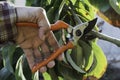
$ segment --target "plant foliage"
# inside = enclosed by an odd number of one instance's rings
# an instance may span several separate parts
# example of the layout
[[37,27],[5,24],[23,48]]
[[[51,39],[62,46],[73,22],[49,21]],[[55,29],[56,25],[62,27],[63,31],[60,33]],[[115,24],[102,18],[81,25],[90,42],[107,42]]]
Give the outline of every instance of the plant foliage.
[[[104,73],[106,69],[107,65],[107,61],[105,56],[103,52],[100,47],[96,44],[96,39],[94,38],[87,38],[86,40],[85,34],[78,42],[78,44],[74,49],[68,50],[65,53],[65,60],[61,62],[57,61],[56,60],[56,65],[54,68],[50,69],[45,73],[42,74],[45,80],[87,80],[87,79],[91,80],[95,80],[100,78]],[[47,16],[51,24],[57,21],[58,20],[62,20],[71,25],[74,26],[83,22],[86,22],[91,20],[95,18],[96,12],[96,8],[104,12],[108,10],[110,6],[119,14],[120,3],[119,0],[116,0],[112,2],[112,0],[109,0],[110,4],[107,3],[109,2],[102,0],[27,0],[26,4],[27,6],[42,7],[46,10]],[[7,79],[14,80],[39,80],[40,78],[40,74],[41,73],[37,72],[34,74],[32,74],[30,70],[25,57],[23,52],[21,48],[14,44],[10,43],[1,48],[1,54],[3,59],[3,63],[0,64],[2,66],[0,70],[0,79],[5,80],[9,80]],[[66,37],[67,33],[65,30],[58,30],[60,31],[55,31],[54,33],[60,45],[67,41]],[[96,27],[93,29],[97,31],[97,27]],[[82,73],[81,70],[85,71],[85,73]],[[64,36],[65,40],[63,40],[62,36]],[[118,3],[118,5],[115,5],[115,3]]]

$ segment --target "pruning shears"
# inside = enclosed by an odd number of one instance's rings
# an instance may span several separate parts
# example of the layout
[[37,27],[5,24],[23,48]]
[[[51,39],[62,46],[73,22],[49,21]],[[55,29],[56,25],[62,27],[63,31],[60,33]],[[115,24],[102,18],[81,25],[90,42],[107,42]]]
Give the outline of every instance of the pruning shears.
[[[53,31],[61,29],[64,29],[62,28],[66,29],[69,35],[69,42],[68,40],[67,44],[63,45],[53,53],[45,60],[39,63],[35,66],[32,68],[32,71],[33,73],[40,69],[41,67],[46,65],[51,61],[53,60],[61,54],[67,50],[70,49],[75,48],[73,47],[77,45],[77,41],[84,35],[90,32],[94,27],[97,21],[97,18],[96,18],[92,20],[91,21],[79,24],[73,27],[72,26],[68,24],[63,21],[60,21],[60,20],[56,22],[56,23],[51,25],[51,30]],[[17,23],[15,24],[19,27],[20,26],[27,26],[38,27],[38,25],[33,23]]]

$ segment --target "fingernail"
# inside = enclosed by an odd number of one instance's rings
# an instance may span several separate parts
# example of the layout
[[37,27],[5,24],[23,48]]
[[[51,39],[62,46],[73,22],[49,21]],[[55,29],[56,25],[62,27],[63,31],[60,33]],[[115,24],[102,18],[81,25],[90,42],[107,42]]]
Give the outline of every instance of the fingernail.
[[40,68],[40,72],[43,73],[47,71],[47,68],[45,66]]
[[54,61],[50,61],[47,65],[48,68],[53,68],[55,66],[55,62]]
[[60,61],[62,61],[64,58],[64,54],[60,55],[59,55],[57,59]]

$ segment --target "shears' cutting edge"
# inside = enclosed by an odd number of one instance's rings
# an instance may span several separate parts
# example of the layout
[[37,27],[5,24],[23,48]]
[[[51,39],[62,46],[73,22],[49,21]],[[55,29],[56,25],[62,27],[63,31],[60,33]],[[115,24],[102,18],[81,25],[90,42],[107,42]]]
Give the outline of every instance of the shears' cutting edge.
[[[77,26],[73,27],[66,23],[62,21],[58,21],[54,24],[51,25],[51,29],[52,31],[61,29],[65,28],[63,29],[67,29],[68,33],[68,34],[72,35],[68,38],[70,38],[70,40],[67,44],[62,46],[48,57],[47,59],[35,65],[32,69],[32,71],[33,73],[40,69],[41,67],[46,65],[51,61],[53,60],[61,54],[68,49],[70,49],[74,48],[74,47],[79,39],[80,39],[83,34],[86,34],[93,29],[97,21],[97,18],[91,21],[76,25]],[[16,25],[20,27],[21,26],[28,26],[27,24],[28,23],[23,23],[26,25],[22,25],[22,23],[17,23]],[[32,24],[30,25],[29,26],[31,26],[32,25],[34,27],[39,27],[35,24],[30,23]]]

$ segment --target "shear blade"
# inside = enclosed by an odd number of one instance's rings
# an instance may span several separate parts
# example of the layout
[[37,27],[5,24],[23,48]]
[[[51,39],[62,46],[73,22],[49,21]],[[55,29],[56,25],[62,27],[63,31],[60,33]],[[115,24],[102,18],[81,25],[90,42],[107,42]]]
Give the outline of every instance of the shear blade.
[[91,31],[94,27],[97,21],[97,18],[93,19],[93,20],[88,22],[88,25],[84,31],[84,34],[86,34]]

